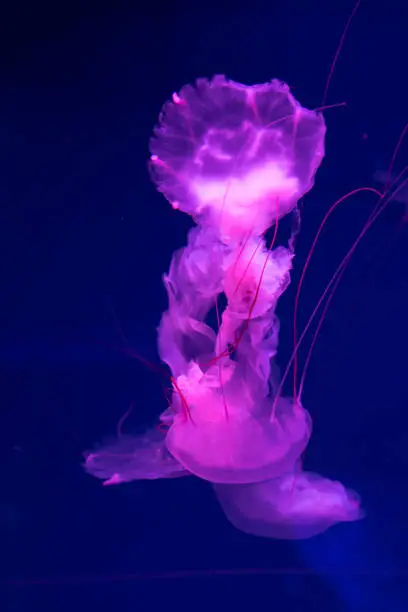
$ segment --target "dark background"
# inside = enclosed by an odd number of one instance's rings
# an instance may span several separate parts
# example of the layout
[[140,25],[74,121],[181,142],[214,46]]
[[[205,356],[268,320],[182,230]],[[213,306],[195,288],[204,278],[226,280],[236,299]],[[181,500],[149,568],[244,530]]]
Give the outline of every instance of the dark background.
[[[104,488],[81,470],[82,452],[114,430],[119,419],[132,403],[134,407],[123,428],[130,432],[151,424],[166,405],[161,374],[129,357],[118,329],[121,325],[131,348],[157,364],[155,328],[167,303],[160,276],[167,270],[172,252],[184,244],[191,221],[173,210],[150,182],[146,166],[148,140],[163,102],[184,84],[219,72],[248,85],[277,77],[289,83],[303,106],[319,107],[330,65],[354,0],[214,3],[214,7],[194,3],[64,2],[57,4],[18,2],[0,9],[0,264],[1,278],[0,387],[5,447],[0,497],[0,522],[7,611],[172,610],[404,611],[408,609],[407,378],[408,237],[404,204],[393,201],[362,242],[330,308],[308,372],[303,399],[314,420],[314,434],[306,455],[306,466],[359,491],[368,515],[363,522],[341,525],[307,542],[282,542],[246,536],[229,526],[206,483],[193,479],[138,483]],[[408,118],[407,47],[408,14],[403,0],[375,1],[363,0],[347,37],[329,91],[328,103],[347,101],[347,107],[327,111],[327,152],[313,191],[305,199],[293,283],[280,303],[282,367],[290,356],[294,289],[317,227],[331,203],[352,188],[371,184],[374,170],[386,169],[398,138]],[[334,213],[323,234],[309,270],[301,298],[300,324],[304,324],[321,292],[376,202],[370,195],[349,199]],[[407,163],[408,143],[403,144],[396,162],[397,172]]]

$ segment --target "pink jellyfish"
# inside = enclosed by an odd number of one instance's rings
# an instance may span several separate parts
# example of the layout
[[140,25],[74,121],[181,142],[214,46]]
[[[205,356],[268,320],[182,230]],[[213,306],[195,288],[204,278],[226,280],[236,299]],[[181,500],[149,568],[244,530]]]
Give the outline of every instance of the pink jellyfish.
[[[287,247],[274,247],[279,218],[292,213],[297,219],[297,201],[313,186],[314,176],[324,154],[325,123],[320,113],[302,108],[291,94],[288,86],[278,81],[248,87],[217,76],[210,80],[200,78],[194,86],[186,86],[164,106],[150,145],[152,175],[159,191],[177,208],[193,216],[198,226],[190,231],[187,246],[174,254],[168,274],[163,278],[170,303],[158,327],[158,346],[161,359],[171,368],[173,388],[172,403],[159,419],[168,432],[149,432],[143,436],[123,436],[87,455],[85,469],[110,485],[140,478],[176,477],[191,474],[212,482],[224,512],[237,529],[267,537],[310,537],[337,522],[358,519],[361,515],[358,497],[339,484],[301,470],[300,459],[312,432],[311,418],[298,400],[279,396],[280,381],[274,362],[278,348],[279,322],[275,312],[278,300],[290,282],[296,226]],[[268,248],[264,239],[265,230],[275,225],[273,243]],[[215,310],[218,323],[216,331],[209,325],[208,316]],[[225,305],[221,313],[220,296]]]

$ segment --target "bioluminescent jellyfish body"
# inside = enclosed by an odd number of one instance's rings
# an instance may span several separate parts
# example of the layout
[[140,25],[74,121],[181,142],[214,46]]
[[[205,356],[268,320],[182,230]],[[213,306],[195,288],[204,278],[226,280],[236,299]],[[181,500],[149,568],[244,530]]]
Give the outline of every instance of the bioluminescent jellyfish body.
[[214,490],[228,520],[238,529],[247,533],[263,537],[282,539],[305,539],[321,533],[336,523],[353,521],[363,517],[359,498],[355,492],[346,489],[341,483],[332,481],[315,474],[298,469],[281,477],[260,483],[241,485],[214,485]]
[[[299,461],[312,433],[311,418],[298,399],[279,395],[280,379],[274,362],[278,349],[279,322],[276,313],[276,304],[290,282],[295,234],[299,230],[297,202],[311,187],[324,153],[325,122],[321,113],[301,108],[286,85],[276,80],[262,85],[244,86],[217,75],[211,80],[199,79],[194,86],[185,86],[163,108],[150,145],[152,175],[157,187],[175,208],[192,215],[198,226],[189,232],[188,245],[175,253],[164,281],[168,296],[168,310],[163,314],[158,330],[159,356],[171,369],[173,390],[171,404],[159,419],[168,432],[140,437],[125,436],[87,456],[86,469],[109,485],[140,478],[172,477],[193,474],[212,483],[226,515],[238,529],[266,537],[309,537],[337,522],[360,518],[358,497],[338,484],[300,470]],[[274,245],[279,220],[287,214],[297,219],[288,247]],[[274,241],[267,247],[265,230],[274,225]],[[217,326],[209,326],[210,311],[216,312]]]

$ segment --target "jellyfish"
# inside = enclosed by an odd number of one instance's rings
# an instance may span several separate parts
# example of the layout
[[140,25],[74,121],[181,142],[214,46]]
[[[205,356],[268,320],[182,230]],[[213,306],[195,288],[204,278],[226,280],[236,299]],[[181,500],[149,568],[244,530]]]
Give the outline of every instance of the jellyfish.
[[[261,85],[245,86],[220,75],[185,86],[164,105],[150,143],[150,171],[157,188],[174,208],[192,216],[197,226],[189,232],[187,245],[174,253],[169,270],[163,279],[169,302],[158,326],[158,353],[171,371],[172,395],[169,407],[159,418],[160,431],[139,436],[121,436],[86,455],[85,470],[112,485],[133,480],[192,475],[210,482],[228,519],[239,529],[262,537],[310,537],[335,523],[361,517],[359,497],[339,484],[302,470],[301,458],[312,433],[312,419],[298,397],[282,397],[276,360],[280,326],[276,312],[277,302],[290,283],[296,233],[300,230],[297,201],[312,188],[316,172],[324,155],[325,122],[321,113],[302,108],[285,84],[276,80]],[[275,244],[280,220],[289,214],[295,220],[287,246]],[[273,240],[267,245],[265,234],[269,228],[274,227]],[[209,324],[215,312],[217,326]]]

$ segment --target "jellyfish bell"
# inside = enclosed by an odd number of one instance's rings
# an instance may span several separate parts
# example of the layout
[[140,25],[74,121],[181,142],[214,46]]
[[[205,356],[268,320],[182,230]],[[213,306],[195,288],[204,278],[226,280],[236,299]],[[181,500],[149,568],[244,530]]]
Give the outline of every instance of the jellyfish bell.
[[237,529],[256,536],[278,539],[307,539],[323,532],[338,523],[355,521],[364,517],[359,498],[354,491],[346,489],[341,483],[329,480],[311,472],[303,472],[299,463],[294,471],[278,478],[257,483],[240,485],[213,484],[213,488],[227,518]]
[[179,409],[172,422],[166,437],[166,445],[172,456],[188,471],[203,479],[218,483],[244,483],[255,482],[278,476],[291,470],[308,443],[311,432],[311,420],[306,410],[284,398],[277,400],[273,418],[271,418],[272,400],[265,397],[261,403],[254,401],[238,363],[227,359],[203,372],[197,363],[191,364],[187,375],[179,376],[176,382],[179,399]]
[[313,185],[314,175],[324,155],[325,124],[322,114],[302,108],[292,95],[288,86],[277,80],[258,85],[248,86],[229,80],[224,75],[217,75],[210,79],[198,79],[194,85],[186,85],[164,105],[150,143],[151,159],[150,166],[152,177],[158,188],[174,207],[191,215],[203,225],[217,227],[220,235],[226,241],[241,239],[250,227],[259,236],[279,218],[289,213],[296,205],[298,201]]

